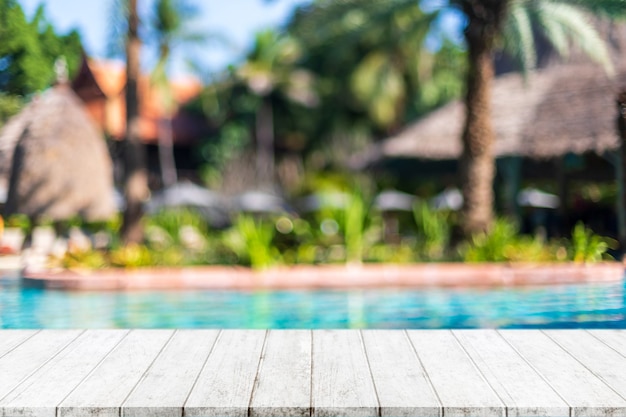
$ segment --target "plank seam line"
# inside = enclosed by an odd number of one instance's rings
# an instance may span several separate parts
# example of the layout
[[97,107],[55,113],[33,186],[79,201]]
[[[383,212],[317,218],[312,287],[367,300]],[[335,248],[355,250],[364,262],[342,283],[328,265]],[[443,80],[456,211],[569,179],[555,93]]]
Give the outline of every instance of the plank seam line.
[[313,351],[313,347],[314,343],[313,342],[314,332],[311,328],[309,331],[310,335],[310,386],[309,416],[312,417],[314,413],[313,400],[313,362],[314,358]]
[[549,387],[556,393],[559,398],[561,398],[568,407],[569,411],[569,417],[573,417],[573,407],[559,392],[541,372],[523,355],[521,353],[513,344],[514,343],[509,342],[499,330],[496,330],[496,333],[523,359],[540,378],[544,380]]
[[56,417],[61,417],[61,412],[60,408],[63,403],[77,388],[81,386],[82,383],[94,373],[108,357],[119,345],[128,335],[131,332],[128,330],[126,330],[124,335],[120,339],[102,358],[94,367],[91,371],[88,372],[86,376],[81,379],[75,387],[70,390],[68,394],[64,396],[61,400],[55,407],[55,413]]
[[80,333],[60,347],[57,351],[55,351],[53,355],[42,363],[35,369],[15,384],[16,385],[12,388],[4,395],[0,399],[0,401],[5,399],[7,397],[14,391],[18,388],[27,380],[41,369],[48,363],[56,357],[62,352],[71,344],[83,334],[87,330],[82,330]]
[[38,334],[43,330],[39,329],[33,333],[17,343],[16,345],[12,347],[7,351],[4,354],[0,355],[0,359],[2,358],[16,349],[24,343],[29,340],[33,337]]
[[251,391],[247,409],[247,416],[250,417],[252,413],[252,405],[253,399],[257,389],[259,382],[259,375],[262,369],[263,364],[268,341],[269,337],[270,330],[266,329],[265,331],[263,343],[256,372],[255,377]]
[[167,340],[160,349],[148,366],[144,371],[139,379],[122,401],[119,407],[119,416],[123,417],[123,412],[124,406],[129,398],[135,391],[142,381],[144,381],[148,373],[152,368],[156,361],[171,342],[174,337],[174,335],[178,333],[178,329],[175,329]]
[[610,385],[608,381],[604,377],[600,375],[595,372],[579,359],[572,353],[570,352],[556,340],[544,331],[540,330],[541,334],[542,333],[556,344],[560,348],[576,361],[579,363],[593,375],[597,378],[612,391],[617,394],[617,396],[625,400],[626,398]]
[[472,365],[479,375],[480,377],[487,385],[501,403],[504,410],[505,417],[508,417],[509,410],[503,399],[501,397],[489,382],[484,374],[465,347],[458,338],[456,334],[453,330],[448,330],[453,337],[456,342],[469,360]]
[[596,336],[595,332],[592,332],[587,329],[583,329],[583,330],[596,339],[614,351],[621,356],[625,358],[626,358],[626,355],[625,355],[610,344],[601,338],[597,336]]
[[377,409],[378,413],[378,417],[382,417],[382,407],[378,393],[375,380],[374,379],[369,357],[367,353],[367,349],[366,349],[363,336],[363,331],[358,329],[359,338],[361,345],[362,350],[365,357],[369,373],[377,402],[378,406]]
[[443,403],[433,384],[431,379],[413,343],[412,342],[407,330],[405,328],[403,332],[420,366],[423,371],[428,384],[437,400],[439,404],[439,409],[440,417],[444,417],[444,410]]
[[183,403],[181,416],[184,417],[186,416],[185,408],[191,394],[195,388],[205,368],[207,363],[220,339],[221,339],[223,333],[223,329],[219,329],[216,337],[205,359],[201,368],[192,385],[190,390],[185,399]]

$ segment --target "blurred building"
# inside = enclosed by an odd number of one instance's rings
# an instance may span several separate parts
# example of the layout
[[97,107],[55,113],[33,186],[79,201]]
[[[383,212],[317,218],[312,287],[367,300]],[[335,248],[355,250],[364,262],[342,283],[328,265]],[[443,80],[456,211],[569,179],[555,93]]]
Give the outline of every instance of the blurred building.
[[58,81],[56,85],[36,97],[18,114],[11,118],[0,131],[0,190],[5,190],[0,197],[0,205],[6,201],[2,215],[25,214],[35,221],[42,219],[61,221],[78,216],[90,221],[106,220],[115,213],[112,167],[112,162],[101,132],[91,120],[82,102],[65,82]]
[[[155,86],[149,75],[143,74],[139,81],[140,138],[146,146],[149,168],[152,175],[152,187],[158,181],[160,169],[158,149],[160,130],[167,128],[166,120],[171,119],[172,137],[175,161],[180,177],[191,176],[195,168],[193,155],[194,147],[208,133],[208,125],[202,116],[185,109],[183,106],[199,96],[203,87],[200,81],[194,77],[178,78],[170,81],[170,98]],[[125,65],[118,61],[91,60],[85,57],[77,74],[72,81],[72,87],[76,93],[84,102],[89,113],[95,122],[112,141],[112,152],[115,159],[120,160],[121,150],[119,143],[126,135],[126,114],[125,91],[126,80]]]
[[[620,89],[626,85],[626,25],[606,22],[599,25],[600,32],[607,42],[613,61],[614,73],[610,74],[579,51],[574,51],[569,60],[558,59],[545,43],[539,42],[537,52],[539,59],[538,69],[526,77],[519,73],[511,72],[506,57],[496,57],[496,78],[492,86],[491,117],[496,137],[493,151],[497,160],[496,195],[503,211],[511,213],[518,211],[516,197],[525,183],[549,185],[559,196],[563,204],[558,208],[564,227],[568,230],[576,220],[583,220],[592,225],[597,222],[596,229],[613,235],[616,228],[614,201],[602,207],[597,203],[582,211],[577,203],[576,185],[592,182],[610,184],[615,182],[616,170],[621,165],[619,151],[621,144],[616,127],[617,107],[615,102]],[[375,144],[365,152],[355,155],[350,162],[353,168],[390,171],[400,178],[413,178],[439,181],[442,188],[456,182],[458,160],[462,151],[461,136],[465,119],[465,106],[461,100],[456,100],[409,124],[395,134]]]

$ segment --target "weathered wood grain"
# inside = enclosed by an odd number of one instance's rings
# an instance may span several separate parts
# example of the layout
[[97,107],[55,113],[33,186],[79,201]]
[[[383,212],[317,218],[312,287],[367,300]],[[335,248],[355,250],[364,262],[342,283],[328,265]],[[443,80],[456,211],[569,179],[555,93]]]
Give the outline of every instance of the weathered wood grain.
[[626,414],[626,401],[618,395],[588,369],[542,332],[534,330],[503,330],[499,333],[535,368],[562,398],[571,406],[571,416],[617,416]]
[[122,417],[173,417],[182,416],[183,406],[210,352],[219,333],[219,330],[178,330],[122,406]]
[[569,415],[569,406],[521,356],[494,330],[455,330],[453,333],[470,356],[486,380],[506,405],[508,417],[543,416],[561,417]]
[[603,330],[588,330],[587,332],[591,335],[597,339],[601,341],[625,357],[626,357],[626,331],[622,330],[613,330],[605,329]]
[[93,371],[98,364],[122,339],[129,332],[126,330],[88,330],[76,339],[61,352],[40,368],[36,372],[0,401],[0,415],[15,417],[20,416],[45,417],[56,417],[56,406]]
[[185,416],[214,417],[248,416],[248,409],[266,335],[266,331],[258,330],[223,330],[185,404],[184,411]]
[[478,371],[467,354],[450,331],[409,330],[407,333],[442,404],[444,416],[505,417],[505,407],[493,390]]
[[0,398],[4,397],[19,384],[62,350],[83,332],[79,330],[43,330],[19,345],[16,349],[12,350],[0,359]]
[[313,335],[312,400],[311,398],[313,416],[320,417],[339,417],[343,416],[358,417],[375,417],[379,415],[379,404],[359,331],[341,330],[314,330]]
[[401,417],[471,416],[484,417],[568,417],[588,416],[617,417],[626,415],[626,331],[586,330],[441,330],[314,330],[72,330],[0,331],[0,417],[141,417],[154,416],[241,417],[364,416]]
[[173,334],[174,330],[132,330],[100,364],[97,369],[86,378],[58,407],[58,417],[119,417],[121,412],[121,406]]
[[312,339],[310,330],[270,330],[267,336],[264,352],[251,402],[250,411],[250,416],[269,417],[281,416],[290,417],[310,416],[311,390],[311,351]]
[[30,337],[34,336],[38,331],[36,330],[2,330],[2,336],[0,339],[0,358],[18,346]]
[[600,379],[623,397],[626,395],[626,358],[607,345],[584,330],[570,330],[566,331],[558,330],[550,330],[544,332],[546,335],[558,344],[585,367]]
[[392,330],[363,330],[362,335],[366,352],[381,408],[381,416],[398,417],[409,416],[434,417],[441,415],[441,405],[434,392],[431,384],[411,345],[405,332]]

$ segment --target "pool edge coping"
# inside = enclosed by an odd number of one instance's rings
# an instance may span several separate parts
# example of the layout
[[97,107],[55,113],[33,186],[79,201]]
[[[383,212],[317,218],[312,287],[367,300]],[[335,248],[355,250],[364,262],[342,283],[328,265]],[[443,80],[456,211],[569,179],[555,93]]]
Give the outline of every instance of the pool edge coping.
[[165,268],[153,268],[85,270],[23,270],[21,280],[24,287],[69,290],[104,290],[113,291],[136,290],[243,290],[266,289],[334,289],[400,287],[448,287],[485,286],[489,287],[564,284],[595,282],[616,282],[624,280],[624,265],[620,262],[603,262],[591,264],[565,262],[561,263],[517,263],[513,264],[493,263],[470,264],[464,263],[431,263],[400,265],[390,264],[338,265],[312,266],[308,265],[272,268],[260,271],[242,267],[208,266]]

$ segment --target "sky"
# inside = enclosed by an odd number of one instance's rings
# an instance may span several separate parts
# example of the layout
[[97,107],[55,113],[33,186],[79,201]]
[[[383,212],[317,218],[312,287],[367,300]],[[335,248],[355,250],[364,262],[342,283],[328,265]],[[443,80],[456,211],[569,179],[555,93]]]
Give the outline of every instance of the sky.
[[[190,58],[200,64],[202,77],[219,70],[241,58],[253,41],[255,33],[261,29],[272,27],[277,27],[286,22],[296,5],[309,3],[309,0],[194,0],[201,10],[198,16],[191,24],[194,32],[212,33],[218,32],[229,40],[230,46],[213,45],[201,49],[197,48],[175,54],[172,58],[171,74],[175,76],[193,73],[187,62]],[[45,6],[47,16],[60,33],[65,33],[75,27],[81,33],[86,51],[91,57],[102,58],[106,57],[107,33],[107,21],[110,14],[109,10],[112,0],[19,0],[28,17],[32,17],[37,7],[42,2]],[[154,61],[154,56],[147,52],[143,57],[144,66],[149,67]],[[147,4],[153,0],[139,0],[139,4]]]

